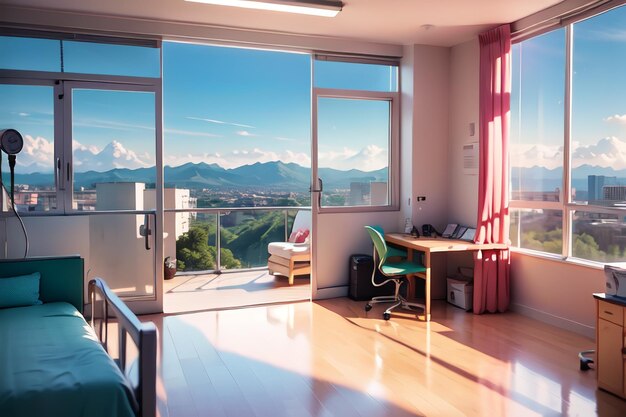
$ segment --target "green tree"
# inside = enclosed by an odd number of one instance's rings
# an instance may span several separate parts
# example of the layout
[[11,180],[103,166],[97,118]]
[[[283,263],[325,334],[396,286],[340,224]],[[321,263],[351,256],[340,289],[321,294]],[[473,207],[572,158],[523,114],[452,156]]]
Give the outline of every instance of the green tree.
[[579,234],[581,235],[575,234],[574,237],[574,242],[572,250],[572,254],[577,257],[597,261],[605,261],[608,255],[603,251],[599,249],[599,245],[591,235],[585,233]]
[[[176,251],[177,261],[177,269],[184,271],[199,271],[216,269],[216,247],[209,244],[209,237],[215,238],[215,233],[210,232],[216,228],[206,223],[199,223],[192,226],[190,230],[179,237],[177,241]],[[241,262],[233,255],[232,251],[226,248],[221,248],[220,253],[220,259],[221,267],[228,269],[236,269],[241,268]]]
[[191,229],[179,237],[176,244],[177,267],[181,270],[204,270],[215,269],[215,260],[214,251],[212,252],[208,243],[208,231],[203,227],[191,227]]
[[[573,243],[572,252],[573,256],[584,259],[602,262],[621,259],[619,246],[613,244],[607,248],[607,252],[602,251],[592,235],[585,233],[573,235]],[[557,254],[562,254],[562,231],[560,228],[549,231],[533,230],[522,233],[522,247],[525,248]]]

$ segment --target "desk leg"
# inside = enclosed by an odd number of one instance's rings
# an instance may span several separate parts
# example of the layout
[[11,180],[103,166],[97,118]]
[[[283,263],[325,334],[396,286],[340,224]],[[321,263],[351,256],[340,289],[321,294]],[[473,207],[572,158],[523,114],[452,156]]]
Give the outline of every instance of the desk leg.
[[429,322],[431,319],[431,265],[430,252],[425,250],[424,255],[424,265],[426,269],[425,274],[425,309],[424,313],[425,317],[425,321]]
[[[415,299],[415,286],[414,284],[417,277],[413,275],[407,275],[407,299],[410,301]],[[413,252],[412,250],[407,248],[407,260],[412,261],[413,259]]]

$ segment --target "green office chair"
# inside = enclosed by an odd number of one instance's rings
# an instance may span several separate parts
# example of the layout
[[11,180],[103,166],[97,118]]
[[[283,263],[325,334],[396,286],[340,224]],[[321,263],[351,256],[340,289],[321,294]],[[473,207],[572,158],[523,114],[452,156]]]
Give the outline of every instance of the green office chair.
[[[408,258],[407,252],[405,248],[398,248],[391,246],[387,246],[388,251],[387,254],[387,258],[397,257]],[[384,241],[384,234],[385,236],[384,230],[382,226],[376,225],[371,225],[373,226],[368,226],[370,227],[376,231],[382,236]]]
[[405,259],[395,262],[388,261],[392,252],[387,245],[383,236],[379,231],[383,229],[378,226],[365,226],[374,245],[374,259],[379,258],[380,260],[377,267],[380,272],[390,278],[380,283],[376,283],[376,270],[373,271],[372,278],[373,285],[377,287],[384,285],[391,281],[395,283],[395,288],[394,295],[390,296],[380,296],[372,298],[365,306],[365,311],[370,311],[374,303],[394,302],[394,304],[383,313],[384,320],[389,320],[391,316],[391,311],[397,307],[408,309],[415,307],[425,309],[423,304],[409,302],[399,293],[402,282],[408,275],[423,272],[427,269],[419,263]]

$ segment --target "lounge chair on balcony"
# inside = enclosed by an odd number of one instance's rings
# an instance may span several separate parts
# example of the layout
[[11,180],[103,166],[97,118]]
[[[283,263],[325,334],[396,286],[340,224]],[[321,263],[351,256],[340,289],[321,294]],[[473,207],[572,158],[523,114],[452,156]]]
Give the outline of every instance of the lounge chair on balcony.
[[269,255],[268,264],[268,269],[270,274],[278,274],[288,277],[289,285],[293,285],[294,277],[298,275],[309,275],[311,271],[310,262],[310,249],[309,236],[311,224],[311,211],[300,210],[295,216],[290,236],[288,242],[273,242],[268,244],[268,251]]

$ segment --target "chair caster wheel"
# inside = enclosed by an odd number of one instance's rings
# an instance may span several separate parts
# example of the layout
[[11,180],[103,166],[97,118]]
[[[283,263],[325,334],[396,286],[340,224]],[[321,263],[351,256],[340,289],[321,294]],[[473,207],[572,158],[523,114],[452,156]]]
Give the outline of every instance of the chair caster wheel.
[[371,310],[372,309],[372,305],[368,303],[368,304],[365,305],[365,311],[367,312]]
[[390,313],[386,312],[384,312],[383,314],[383,318],[386,322],[387,321],[390,319],[391,315]]

